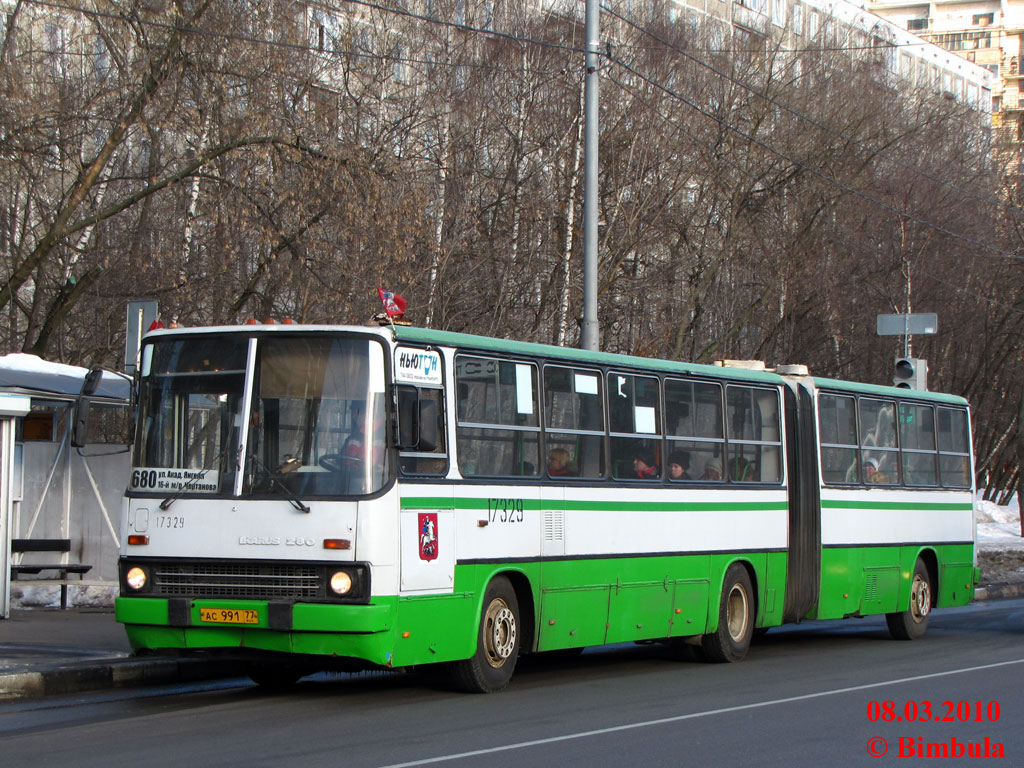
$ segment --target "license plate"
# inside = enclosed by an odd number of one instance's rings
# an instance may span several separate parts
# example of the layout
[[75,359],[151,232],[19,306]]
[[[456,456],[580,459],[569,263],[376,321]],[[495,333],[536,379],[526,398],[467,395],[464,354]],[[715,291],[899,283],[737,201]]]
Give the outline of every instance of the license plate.
[[257,610],[253,609],[233,609],[211,608],[200,608],[200,620],[204,622],[213,623],[238,624],[259,624],[259,614]]

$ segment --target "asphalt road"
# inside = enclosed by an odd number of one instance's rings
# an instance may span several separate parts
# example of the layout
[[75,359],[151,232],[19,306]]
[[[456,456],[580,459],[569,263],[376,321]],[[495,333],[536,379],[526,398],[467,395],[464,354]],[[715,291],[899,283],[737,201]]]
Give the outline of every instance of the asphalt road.
[[589,651],[574,660],[524,663],[508,691],[488,696],[453,693],[440,680],[422,674],[313,677],[286,694],[271,695],[241,680],[190,686],[144,689],[0,704],[0,763],[7,768],[47,765],[104,766],[345,766],[441,765],[446,766],[739,766],[760,765],[799,766],[896,764],[930,754],[970,757],[972,750],[1005,755],[1006,764],[1023,764],[1024,730],[1019,725],[1024,709],[1024,600],[1003,600],[936,612],[925,638],[915,642],[890,641],[882,619],[813,623],[771,631],[741,664],[719,665],[677,662],[658,647],[629,645]]

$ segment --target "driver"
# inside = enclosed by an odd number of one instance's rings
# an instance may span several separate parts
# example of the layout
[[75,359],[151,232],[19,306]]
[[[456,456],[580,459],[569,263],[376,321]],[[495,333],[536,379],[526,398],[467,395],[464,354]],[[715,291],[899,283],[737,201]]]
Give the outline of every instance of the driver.
[[364,461],[369,458],[372,462],[375,471],[379,468],[383,470],[386,444],[384,418],[379,414],[374,418],[371,444],[367,444],[366,428],[367,424],[365,401],[360,400],[352,402],[351,409],[352,431],[343,443],[341,454],[342,458]]
[[354,401],[351,406],[351,422],[353,426],[353,431],[346,439],[342,447],[341,456],[362,459],[365,454],[365,401]]

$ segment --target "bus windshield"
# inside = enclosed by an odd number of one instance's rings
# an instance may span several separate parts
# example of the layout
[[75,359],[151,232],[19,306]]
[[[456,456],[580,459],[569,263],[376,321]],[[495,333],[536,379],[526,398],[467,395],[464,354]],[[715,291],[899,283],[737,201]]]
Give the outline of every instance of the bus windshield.
[[[383,488],[391,472],[386,447],[383,346],[366,338],[327,336],[280,336],[256,340],[251,398],[245,397],[249,337],[192,337],[157,341],[144,351],[142,391],[132,490],[157,492],[232,495],[235,491],[237,468],[244,467],[240,488],[243,496],[296,498],[371,494]],[[252,402],[247,416],[242,416],[247,402]]]

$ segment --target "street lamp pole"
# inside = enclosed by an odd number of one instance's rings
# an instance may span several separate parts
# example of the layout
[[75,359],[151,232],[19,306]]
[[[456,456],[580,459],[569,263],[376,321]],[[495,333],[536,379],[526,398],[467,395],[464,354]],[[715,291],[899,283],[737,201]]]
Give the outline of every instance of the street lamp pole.
[[598,288],[598,258],[597,254],[598,234],[597,217],[598,189],[598,106],[600,13],[599,0],[586,0],[585,21],[586,49],[584,151],[584,202],[583,225],[584,275],[584,307],[581,345],[583,349],[594,351],[599,350],[599,330],[597,312]]

